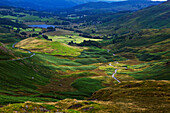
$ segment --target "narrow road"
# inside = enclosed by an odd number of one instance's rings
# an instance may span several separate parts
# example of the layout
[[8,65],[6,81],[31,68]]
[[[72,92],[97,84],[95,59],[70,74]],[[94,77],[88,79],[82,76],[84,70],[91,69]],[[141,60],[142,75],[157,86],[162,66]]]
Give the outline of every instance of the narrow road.
[[27,57],[20,58],[16,59],[8,60],[9,61],[14,61],[27,59],[32,57],[36,54],[31,52],[31,51],[24,49],[22,49],[14,46],[18,43],[17,42],[13,44],[12,47],[13,48],[14,48],[26,51],[31,54],[33,54],[31,56]]
[[[117,82],[121,83],[115,76],[116,72],[117,74],[118,69],[115,69],[115,71],[112,75],[112,76]],[[110,64],[108,64],[111,66],[114,66]]]
[[[117,82],[121,83],[115,76],[116,72],[117,74],[118,69],[115,69],[115,71],[112,75],[112,76]],[[110,62],[109,66],[113,66],[114,67]],[[108,54],[110,51],[111,50],[107,50]],[[114,56],[115,56],[114,52],[113,55]],[[117,63],[118,63],[118,62],[117,61]]]

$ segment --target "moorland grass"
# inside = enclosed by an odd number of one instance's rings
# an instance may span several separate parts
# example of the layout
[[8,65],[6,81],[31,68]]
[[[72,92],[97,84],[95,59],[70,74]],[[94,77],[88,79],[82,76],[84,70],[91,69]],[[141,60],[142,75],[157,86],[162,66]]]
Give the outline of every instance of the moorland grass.
[[79,67],[75,66],[77,67],[73,66],[55,66],[55,68],[57,71],[61,71],[65,72],[69,70],[72,71],[83,70],[81,71],[86,70],[93,70],[97,68],[96,66],[91,65],[89,66],[83,66]]
[[47,55],[43,54],[37,54],[38,57],[42,60],[48,61],[50,63],[57,65],[61,65],[74,66],[80,66],[83,64],[78,63],[68,59],[64,59],[58,58],[54,56]]
[[[168,100],[169,96],[169,92],[170,82],[168,81],[160,81],[150,80],[148,81],[137,81],[123,82],[114,86],[102,89],[94,93],[91,99],[96,99],[100,101],[111,101],[114,103],[120,103],[122,104],[117,104],[117,107],[120,109],[117,111],[133,112],[155,112],[153,113],[162,112],[168,112],[169,108]],[[134,105],[136,109],[132,109],[134,108]],[[132,105],[131,107],[128,105]]]
[[66,78],[71,77],[81,77],[94,76],[98,75],[98,74],[93,72],[89,72],[85,71],[87,72],[81,72],[68,75],[63,75],[62,77]]
[[[112,62],[113,60],[116,61],[121,61],[126,60],[126,58],[119,56],[115,55],[117,56],[113,56],[113,53],[111,52],[109,52],[105,49],[95,48],[93,47],[87,50],[82,51],[81,53],[82,54],[77,57],[81,58],[85,58],[83,59],[77,59],[78,62],[82,62],[86,64],[86,61],[88,65],[91,61],[92,64],[93,62],[100,63]],[[94,58],[96,59],[91,59]],[[89,58],[89,62],[88,60]]]
[[[61,92],[63,91],[59,92],[54,92],[60,95],[63,95],[65,99],[66,98],[79,99],[85,99],[85,97],[89,97],[96,91],[105,87],[103,86],[101,81],[99,80],[88,78],[81,78],[77,79],[70,85],[76,89],[76,91],[70,92]],[[81,77],[83,77],[82,75]],[[58,99],[58,96],[57,97]]]
[[97,59],[91,58],[85,58],[83,59],[77,59],[74,61],[82,64],[85,65],[96,63],[100,63],[99,62]]
[[[29,102],[21,103],[11,104],[2,108],[0,108],[0,112],[7,112],[9,113],[14,111],[21,112],[31,112],[33,111],[38,113],[45,112],[58,112],[75,113],[81,113],[88,109],[86,112],[89,113],[99,113],[106,112],[106,113],[110,111],[110,112],[114,112],[118,110],[118,109],[113,103],[99,102],[96,101],[94,102],[86,100],[67,99],[66,99],[56,102],[49,103],[47,102],[42,103],[36,102]],[[90,108],[92,109],[89,109]]]
[[7,33],[3,34],[5,33],[0,33],[0,42],[5,43],[14,43],[21,40],[21,39],[16,37],[15,34],[11,33]]
[[157,61],[150,63],[152,62],[148,63],[144,63],[136,65],[127,65],[125,66],[129,69],[136,70],[134,71],[128,71],[128,70],[124,72],[117,72],[120,74],[127,74],[138,80],[170,80],[169,74],[170,72],[168,68],[169,68],[169,63],[168,65],[169,60],[162,60],[158,62]]
[[104,88],[102,85],[101,81],[89,78],[81,78],[76,80],[72,83],[73,88],[74,87],[75,88],[79,91],[84,93],[90,96],[91,95],[96,91],[102,88]]
[[[49,78],[45,77],[47,76],[40,75],[32,69],[31,65],[28,64],[22,61],[13,61],[9,62],[0,62],[0,72],[1,70],[0,76],[1,80],[0,78],[1,89],[5,90],[9,89],[7,90],[23,91],[21,90],[31,89],[35,90],[36,88],[35,84],[39,84],[43,85],[49,81]],[[33,78],[35,79],[32,79]]]
[[0,105],[3,105],[11,103],[22,103],[27,101],[38,102],[49,102],[53,101],[54,102],[59,101],[57,99],[47,98],[34,97],[24,96],[17,97],[15,96],[1,95],[0,96]]
[[160,63],[155,65],[154,65],[147,68],[141,71],[134,72],[130,74],[128,74],[136,79],[141,80],[170,80],[169,74],[170,72],[168,64],[164,63]]

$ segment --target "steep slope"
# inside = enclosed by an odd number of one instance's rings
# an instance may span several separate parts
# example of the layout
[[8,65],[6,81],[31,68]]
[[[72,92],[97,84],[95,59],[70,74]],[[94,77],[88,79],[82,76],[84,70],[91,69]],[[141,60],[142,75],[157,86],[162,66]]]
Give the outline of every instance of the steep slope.
[[163,3],[159,5],[146,8],[130,14],[126,16],[121,17],[116,20],[114,19],[110,21],[103,23],[102,24],[98,26],[100,30],[99,34],[103,29],[105,29],[107,33],[117,34],[130,32],[131,31],[136,31],[141,29],[154,28],[163,28],[170,27],[170,17],[169,19],[170,13],[170,1]]
[[31,111],[40,113],[47,112],[56,112],[77,113],[115,113],[129,112],[127,113],[136,112],[134,113],[142,112],[146,113],[147,112],[152,112],[156,113],[165,112],[167,113],[169,110],[169,105],[168,101],[169,93],[168,91],[170,87],[170,82],[168,81],[143,81],[145,82],[139,81],[130,81],[132,82],[127,82],[116,85],[112,87],[102,89],[94,93],[90,100],[85,100],[67,99],[61,100],[57,102],[47,102],[43,103],[33,102],[18,103],[12,104],[5,106],[0,107],[0,112],[11,112],[15,111],[20,112],[31,112]]
[[[170,87],[170,82],[168,81],[156,81],[152,80],[154,81],[137,81],[125,82],[114,86],[109,88],[102,89],[94,93],[91,99],[96,99],[100,101],[111,101],[115,103],[119,108],[120,112],[129,110],[131,110],[127,112],[152,112],[156,113],[163,112],[168,112],[169,106],[168,108],[168,104],[169,92],[168,91]],[[131,107],[129,107],[127,106],[131,105]],[[128,107],[129,109],[126,108]]]
[[[128,63],[126,65],[132,70],[129,70],[125,72],[120,72],[120,74],[126,74],[131,76],[135,78],[135,79],[142,80],[150,79],[159,80],[170,80],[169,74],[168,73],[170,72],[168,68],[169,68],[170,56],[169,58],[170,48],[169,50],[170,42],[169,38],[170,36],[170,29],[168,28],[164,29],[148,29],[140,31],[141,32],[127,34],[113,39],[109,42],[106,42],[106,44],[111,43],[105,48],[112,50],[113,52],[114,53],[127,58],[127,59],[132,60],[138,59],[141,61],[149,62],[140,65],[132,66]],[[139,69],[140,70],[135,70],[135,69]]]
[[4,44],[0,42],[0,60],[8,60],[15,57],[14,55],[14,51],[7,49]]

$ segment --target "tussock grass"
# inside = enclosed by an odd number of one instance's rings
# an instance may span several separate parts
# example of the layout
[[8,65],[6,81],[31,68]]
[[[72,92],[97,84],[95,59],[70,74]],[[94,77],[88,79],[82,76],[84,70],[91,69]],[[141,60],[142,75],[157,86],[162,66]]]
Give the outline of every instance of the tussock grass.
[[[169,92],[170,85],[169,81],[156,81],[152,80],[154,81],[137,81],[123,82],[120,84],[115,85],[111,88],[105,88],[98,91],[94,93],[91,99],[97,99],[101,101],[110,101],[115,102],[119,109],[117,112],[121,111],[121,110],[125,112],[167,112],[169,111],[168,100],[169,96]],[[133,105],[130,108],[129,104]]]
[[11,112],[15,111],[20,112],[32,112],[32,111],[40,113],[43,112],[59,112],[76,113],[82,113],[86,112],[91,113],[91,112],[96,113],[101,113],[105,112],[108,113],[110,110],[110,112],[114,112],[117,111],[117,107],[111,102],[105,102],[93,101],[95,102],[85,100],[67,99],[65,99],[58,102],[48,102],[44,103],[32,102],[28,102],[15,104],[11,104],[2,108],[0,108],[0,112]]

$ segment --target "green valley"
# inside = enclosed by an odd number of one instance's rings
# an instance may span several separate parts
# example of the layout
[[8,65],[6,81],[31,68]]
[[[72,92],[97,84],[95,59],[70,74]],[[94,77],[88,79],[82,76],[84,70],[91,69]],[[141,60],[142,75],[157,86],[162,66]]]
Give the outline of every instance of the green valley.
[[[170,38],[169,1],[157,5],[134,11],[111,12],[105,13],[99,12],[83,16],[78,13],[70,15],[66,13],[52,12],[44,10],[44,11],[29,10],[7,6],[0,6],[0,112],[5,113],[45,113],[57,112],[66,113],[169,113],[170,81]],[[71,18],[75,15],[79,15],[79,18]],[[61,12],[65,9],[60,9]]]

